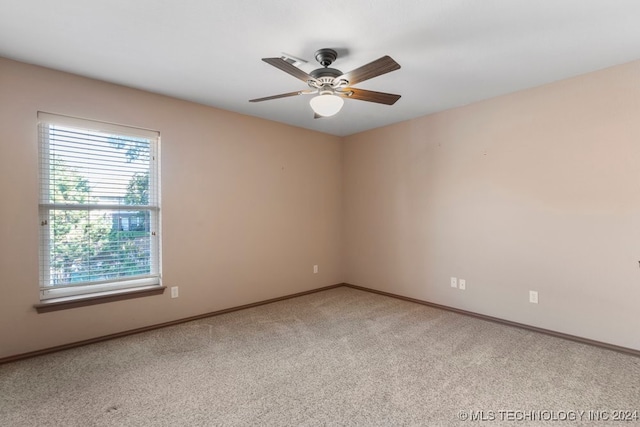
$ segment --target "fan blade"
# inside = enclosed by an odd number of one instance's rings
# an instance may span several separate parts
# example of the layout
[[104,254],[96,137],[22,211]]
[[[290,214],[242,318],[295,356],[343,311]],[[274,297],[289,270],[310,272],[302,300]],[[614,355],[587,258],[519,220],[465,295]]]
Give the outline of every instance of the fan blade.
[[389,56],[385,56],[335,78],[340,80],[344,79],[347,80],[349,85],[353,85],[372,78],[401,68],[399,64]]
[[389,105],[393,105],[399,98],[400,100],[401,95],[379,92],[373,91],[354,88],[345,89],[353,93],[350,95],[342,95],[347,98],[359,100],[378,103]]
[[262,58],[263,61],[293,76],[301,80],[306,83],[310,80],[312,81],[316,81],[316,79],[302,70],[298,68],[286,61],[281,58]]
[[288,97],[299,95],[303,93],[303,91],[295,91],[297,92],[293,92],[276,95],[261,98],[249,100],[249,102],[258,102]]

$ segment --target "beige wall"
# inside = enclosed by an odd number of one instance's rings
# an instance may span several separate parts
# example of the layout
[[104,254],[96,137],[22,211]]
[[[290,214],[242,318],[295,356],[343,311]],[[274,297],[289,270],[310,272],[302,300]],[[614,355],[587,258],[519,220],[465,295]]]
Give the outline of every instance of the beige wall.
[[[181,318],[342,282],[347,282],[639,350],[640,247],[640,61],[356,135],[342,139],[0,58],[0,358]],[[180,297],[158,296],[38,315],[31,306],[38,301],[38,219],[36,114],[38,110],[155,129],[162,132],[163,274],[166,286],[180,286]],[[450,276],[467,279],[467,291],[449,288]],[[528,290],[539,291],[540,304],[528,304]],[[320,274],[311,274],[312,264],[320,264]]]
[[[33,66],[0,59],[0,358],[312,289],[341,282],[341,151],[339,138]],[[38,110],[160,130],[162,138],[163,277],[165,286],[180,286],[180,298],[170,299],[170,294],[37,315],[32,305],[38,302],[38,218],[36,114]],[[313,264],[320,265],[320,273],[312,274]]]
[[[640,61],[344,138],[343,150],[344,178],[344,238],[345,278],[347,282],[635,349],[640,349],[640,152]],[[450,288],[450,276],[466,279],[467,291]],[[528,303],[528,290],[539,291],[539,305]]]

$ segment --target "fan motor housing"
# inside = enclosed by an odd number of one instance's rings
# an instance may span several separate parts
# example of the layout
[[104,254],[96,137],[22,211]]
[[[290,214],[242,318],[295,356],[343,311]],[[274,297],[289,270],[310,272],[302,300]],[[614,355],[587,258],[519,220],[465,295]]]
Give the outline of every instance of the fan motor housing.
[[333,68],[321,68],[314,70],[309,73],[313,78],[319,79],[323,77],[327,77],[334,78],[338,77],[343,74],[341,71]]

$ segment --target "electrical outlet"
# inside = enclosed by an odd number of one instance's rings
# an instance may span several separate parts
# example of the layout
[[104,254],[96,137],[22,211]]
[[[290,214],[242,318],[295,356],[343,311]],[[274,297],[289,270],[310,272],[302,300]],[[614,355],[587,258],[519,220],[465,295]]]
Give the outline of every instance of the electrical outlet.
[[539,292],[530,290],[529,293],[529,302],[534,304],[538,304],[538,293]]
[[457,278],[453,277],[451,277],[450,280],[450,285],[452,288],[456,288],[458,287]]
[[174,286],[172,287],[171,288],[171,298],[178,298],[179,296],[179,290],[178,286]]
[[318,273],[318,265],[314,265],[313,268],[313,273],[316,274]]
[[458,288],[461,290],[466,290],[466,280],[464,279],[459,279],[458,282]]

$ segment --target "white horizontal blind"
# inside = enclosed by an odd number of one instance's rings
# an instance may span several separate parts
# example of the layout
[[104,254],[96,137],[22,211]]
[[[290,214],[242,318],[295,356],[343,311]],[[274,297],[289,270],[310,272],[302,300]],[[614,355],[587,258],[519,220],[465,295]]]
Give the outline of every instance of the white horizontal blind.
[[42,299],[142,286],[160,283],[159,187],[158,132],[38,112],[40,149],[40,285]]

